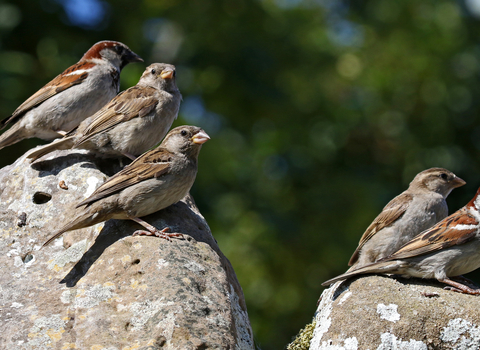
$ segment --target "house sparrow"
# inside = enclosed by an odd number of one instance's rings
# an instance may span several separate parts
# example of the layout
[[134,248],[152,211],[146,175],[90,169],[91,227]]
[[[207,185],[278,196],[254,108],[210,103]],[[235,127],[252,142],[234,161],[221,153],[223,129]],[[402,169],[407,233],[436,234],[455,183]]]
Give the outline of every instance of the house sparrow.
[[163,141],[160,146],[142,155],[108,180],[89,197],[78,204],[75,208],[80,208],[75,218],[52,236],[43,245],[47,245],[65,232],[91,226],[110,219],[130,219],[145,227],[147,231],[141,230],[133,234],[153,235],[167,239],[171,237],[181,236],[182,234],[168,233],[169,227],[162,230],[157,229],[140,218],[165,208],[179,201],[187,195],[196,178],[198,157],[201,145],[211,138],[200,128],[193,126],[180,126],[170,131]]
[[353,266],[347,271],[352,271],[362,266],[367,265],[392,254],[407,242],[448,215],[448,207],[445,199],[453,189],[464,185],[465,181],[446,169],[440,168],[431,168],[417,174],[410,184],[408,189],[396,197],[387,204],[366,230],[360,240],[359,245],[349,261],[349,266]]
[[12,123],[12,127],[0,136],[0,149],[13,144],[27,138],[37,137],[46,140],[51,140],[62,136],[79,125],[81,121],[93,114],[114,97],[119,92],[119,81],[121,69],[131,62],[140,62],[144,60],[122,43],[113,41],[102,41],[92,46],[84,55],[80,61],[67,69],[43,87],[17,108],[11,116],[0,122],[2,129]]
[[147,67],[136,86],[131,87],[119,94],[95,114],[82,122],[77,129],[66,135],[63,139],[57,140],[30,153],[27,157],[34,160],[54,150],[74,148],[81,148],[90,150],[104,157],[116,157],[124,155],[132,159],[159,143],[168,131],[177,115],[182,97],[175,83],[175,66],[161,63],[155,63]]
[[323,285],[329,285],[339,280],[343,280],[357,275],[370,273],[397,274],[407,277],[415,277],[427,279],[435,279],[451,286],[446,288],[469,294],[480,294],[480,289],[473,289],[457,281],[450,279],[470,272],[480,267],[480,187],[475,196],[467,205],[423,232],[408,242],[391,255],[376,262],[344,274],[323,283]]

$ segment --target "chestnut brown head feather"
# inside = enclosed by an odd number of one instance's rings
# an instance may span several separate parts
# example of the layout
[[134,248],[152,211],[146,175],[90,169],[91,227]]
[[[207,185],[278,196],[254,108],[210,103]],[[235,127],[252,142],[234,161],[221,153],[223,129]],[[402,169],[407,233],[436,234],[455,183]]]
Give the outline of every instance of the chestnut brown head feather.
[[119,60],[118,65],[120,70],[129,63],[134,62],[143,62],[143,59],[132,51],[129,47],[124,44],[120,42],[114,41],[102,41],[95,44],[86,52],[82,58],[82,60],[105,59],[112,61]]
[[83,55],[82,60],[100,59],[102,58],[100,54],[101,51],[106,48],[112,48],[116,46],[114,45],[123,45],[122,43],[114,41],[100,41],[95,44]]

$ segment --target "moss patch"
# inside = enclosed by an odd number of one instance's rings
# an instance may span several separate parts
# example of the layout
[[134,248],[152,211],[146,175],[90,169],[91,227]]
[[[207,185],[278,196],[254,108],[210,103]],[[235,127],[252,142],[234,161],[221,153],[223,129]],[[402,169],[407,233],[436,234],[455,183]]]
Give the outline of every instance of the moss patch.
[[286,348],[288,350],[308,350],[310,346],[310,342],[312,338],[316,323],[315,318],[311,323],[305,326],[305,328],[300,331],[292,343],[288,344]]

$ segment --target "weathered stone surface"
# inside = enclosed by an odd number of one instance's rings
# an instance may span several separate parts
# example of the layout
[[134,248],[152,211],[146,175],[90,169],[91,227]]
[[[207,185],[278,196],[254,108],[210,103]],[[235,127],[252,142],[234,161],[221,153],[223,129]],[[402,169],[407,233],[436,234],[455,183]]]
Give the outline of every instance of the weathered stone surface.
[[39,250],[42,243],[59,227],[70,219],[74,205],[87,196],[109,176],[121,168],[120,162],[95,159],[82,151],[61,151],[58,158],[47,160],[31,167],[22,157],[16,163],[0,170],[0,330],[0,349],[253,349],[253,338],[242,291],[231,265],[219,249],[207,224],[190,197],[164,210],[151,215],[145,219],[160,229],[168,225],[173,231],[185,234],[185,239],[164,240],[154,237],[130,236],[139,227],[135,222],[116,220],[69,233],[49,246]]
[[392,350],[396,349],[407,350],[448,349],[464,350],[469,349],[480,349],[480,298],[443,289],[444,285],[430,280],[391,278],[384,276],[369,276],[342,283],[337,283],[323,292],[315,317],[315,330],[310,343],[310,350],[350,350],[363,349]]

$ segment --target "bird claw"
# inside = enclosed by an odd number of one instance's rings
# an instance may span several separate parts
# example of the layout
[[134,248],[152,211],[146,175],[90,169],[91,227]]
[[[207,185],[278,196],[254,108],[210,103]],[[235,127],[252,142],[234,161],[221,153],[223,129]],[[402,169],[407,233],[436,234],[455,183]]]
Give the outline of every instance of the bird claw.
[[156,230],[152,232],[150,231],[142,230],[138,230],[133,233],[133,236],[145,235],[148,236],[154,236],[165,239],[169,241],[171,241],[170,237],[183,237],[183,234],[179,233],[168,233],[172,231],[171,230],[170,227],[167,227],[161,230]]
[[[459,283],[458,282],[454,282],[448,286],[445,286],[444,289],[465,294],[474,295],[479,295],[480,293],[480,289],[474,289],[467,286]],[[454,284],[455,284],[455,286],[451,285]]]
[[452,277],[451,279],[468,286],[473,289],[478,289],[479,287],[475,282],[470,279],[467,278],[462,275],[460,275],[458,276]]
[[463,293],[463,291],[457,288],[450,286],[446,286],[442,289],[447,290],[448,290],[456,292]]

